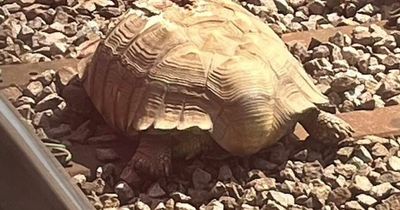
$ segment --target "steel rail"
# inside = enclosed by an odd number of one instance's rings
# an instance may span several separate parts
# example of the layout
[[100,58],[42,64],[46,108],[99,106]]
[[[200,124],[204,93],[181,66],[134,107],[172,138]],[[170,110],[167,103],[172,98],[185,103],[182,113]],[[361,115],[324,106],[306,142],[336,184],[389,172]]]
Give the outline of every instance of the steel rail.
[[0,89],[6,88],[12,85],[23,85],[27,83],[33,75],[39,74],[45,71],[45,70],[52,69],[56,71],[66,67],[76,67],[79,60],[77,59],[62,59],[58,60],[43,62],[34,63],[16,64],[0,65],[1,72],[0,75]]
[[387,31],[392,31],[384,27],[388,23],[386,22],[388,21],[384,20],[383,21],[373,22],[374,23],[369,23],[353,26],[341,26],[333,28],[320,29],[305,31],[294,32],[283,34],[281,37],[284,42],[290,45],[297,43],[301,43],[307,47],[310,47],[309,46],[313,39],[317,40],[321,42],[328,42],[329,38],[333,36],[338,32],[340,32],[344,34],[351,35],[354,29],[357,27],[361,26],[368,27],[373,24],[374,24],[384,28],[383,29]]
[[41,142],[28,128],[20,119],[16,111],[4,96],[0,93],[0,209],[9,210],[89,210],[94,209],[81,191],[75,186],[71,182],[62,166],[57,161],[50,153]]

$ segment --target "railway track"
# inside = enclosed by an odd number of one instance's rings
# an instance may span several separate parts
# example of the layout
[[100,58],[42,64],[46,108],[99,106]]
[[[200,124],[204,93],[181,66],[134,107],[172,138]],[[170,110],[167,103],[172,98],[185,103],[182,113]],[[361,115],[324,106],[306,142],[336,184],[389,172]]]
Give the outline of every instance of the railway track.
[[[95,157],[95,146],[85,145],[72,145],[70,148],[74,156],[74,161],[81,163],[65,169],[68,174],[63,170],[61,166],[40,143],[41,141],[26,129],[17,119],[18,114],[5,99],[13,95],[9,90],[10,86],[25,86],[32,76],[39,74],[48,69],[57,71],[66,67],[73,67],[77,65],[78,59],[63,59],[47,62],[28,64],[7,65],[1,66],[0,88],[3,96],[0,102],[0,110],[1,138],[8,141],[0,141],[0,164],[10,169],[9,173],[0,173],[0,180],[10,180],[9,184],[0,182],[0,189],[7,189],[10,194],[1,194],[2,190],[0,190],[0,197],[5,198],[8,202],[0,203],[0,209],[10,209],[16,206],[20,209],[28,209],[32,207],[36,209],[88,209],[92,208],[82,193],[70,183],[69,176],[79,173],[88,168],[93,172],[100,163]],[[369,135],[374,135],[385,137],[400,136],[400,105],[396,105],[367,111],[356,111],[337,115],[351,124],[355,130],[355,137],[357,138]],[[350,34],[354,27],[348,26],[331,29],[325,29],[313,31],[291,33],[283,35],[282,39],[287,43],[302,43],[308,46],[313,38],[324,42],[331,36],[339,31],[345,34]],[[121,153],[123,161],[129,160],[133,150],[126,146],[126,142],[118,142],[108,146]],[[28,185],[36,191],[27,191],[29,199],[21,201],[19,194]],[[294,133],[301,139],[306,139],[307,133],[298,125]],[[46,206],[41,202],[41,198],[46,198]],[[386,22],[379,22],[378,25],[384,25]],[[21,176],[11,176],[17,173]]]
[[[393,135],[400,135],[400,116],[393,115],[390,113],[400,113],[400,106],[392,106],[369,111],[356,111],[349,113],[343,113],[338,115],[348,121],[356,128],[356,137],[359,137],[367,135],[378,135],[383,137],[387,137]],[[80,60],[76,59],[63,59],[54,61],[28,64],[16,64],[0,66],[1,72],[0,83],[0,87],[7,96],[7,88],[14,85],[21,86],[25,85],[29,81],[32,76],[37,75],[49,69],[58,70],[69,67],[74,68]],[[315,39],[321,42],[325,42],[337,32],[341,32],[344,34],[350,34],[354,30],[355,26],[345,26],[341,27],[311,31],[295,32],[282,35],[282,39],[288,44],[301,43],[308,46],[313,39]],[[305,132],[301,127],[297,127],[295,133],[303,140],[306,136]],[[380,21],[382,22],[373,23],[383,27],[387,21]],[[374,123],[366,119],[374,119],[375,123]],[[365,26],[372,25],[370,24],[365,24]],[[363,124],[358,123],[363,121]]]

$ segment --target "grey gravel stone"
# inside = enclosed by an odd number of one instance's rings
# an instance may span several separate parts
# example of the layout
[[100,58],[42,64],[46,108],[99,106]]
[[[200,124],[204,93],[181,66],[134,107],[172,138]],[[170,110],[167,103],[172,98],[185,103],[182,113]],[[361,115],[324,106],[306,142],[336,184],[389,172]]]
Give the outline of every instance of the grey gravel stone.
[[313,161],[315,162],[307,163],[304,166],[304,176],[305,180],[307,180],[320,179],[322,175],[322,167],[318,161]]
[[346,203],[345,204],[345,209],[348,210],[364,210],[364,208],[356,201],[350,201]]
[[[33,63],[42,62],[51,61],[50,58],[49,58],[42,54],[38,53],[25,53],[20,56],[20,61],[24,63]],[[15,62],[9,62],[12,63],[17,63]]]
[[326,3],[325,1],[317,0],[312,0],[311,2],[310,0],[310,4],[309,2],[307,6],[309,8],[310,14],[319,15],[320,15],[324,14],[326,7]]
[[224,208],[229,209],[236,209],[234,208],[238,206],[238,205],[235,198],[227,196],[221,196],[219,199],[219,200],[222,204],[223,202]]
[[175,209],[180,210],[195,210],[196,208],[191,205],[192,204],[178,202],[175,204]]
[[317,203],[319,207],[325,205],[327,198],[328,200],[329,195],[332,190],[331,188],[318,179],[314,180],[313,180],[311,184],[311,190],[310,194],[314,200],[314,203]]
[[358,157],[356,156],[352,157],[349,161],[348,159],[347,164],[351,164],[356,166],[358,168],[363,167],[361,166],[365,165],[364,161]]
[[392,195],[388,198],[382,201],[382,203],[377,205],[376,208],[378,210],[396,210],[400,208],[400,194],[398,193],[393,195]]
[[26,95],[30,97],[34,98],[40,94],[38,93],[41,93],[43,89],[43,84],[41,82],[37,81],[33,81],[32,83],[31,81],[23,92],[25,96]]
[[336,206],[339,206],[343,204],[347,201],[352,197],[352,195],[348,188],[340,187],[337,188],[333,190],[329,193],[328,200],[329,202],[333,202]]
[[369,192],[373,186],[372,184],[367,177],[363,176],[356,175],[353,180],[352,185],[351,183],[350,188],[354,193],[365,192]]
[[390,171],[386,171],[388,172],[384,172],[378,177],[377,177],[376,181],[379,183],[390,183],[395,184],[400,182],[400,172]]
[[350,67],[346,60],[341,59],[333,58],[334,61],[332,62],[333,66],[333,68],[335,68],[346,69],[346,70]]
[[332,65],[327,58],[317,58],[315,59],[314,59],[305,63],[304,66],[304,67],[309,74],[316,76],[320,76],[330,74],[332,71],[333,66]]
[[370,21],[371,17],[371,16],[365,14],[357,13],[356,14],[354,17],[354,21],[355,20],[360,23],[366,23]]
[[367,148],[363,147],[365,146],[361,146],[355,151],[355,155],[361,159],[366,163],[372,162],[373,159],[370,153]]
[[282,0],[274,0],[276,6],[279,12],[285,14],[293,14],[294,12],[293,8],[291,8],[287,2],[288,1]]
[[371,34],[368,29],[369,28],[363,27],[356,27],[354,31],[353,32],[353,37],[352,41],[355,43],[361,44],[365,46],[372,45],[374,44],[375,40],[371,35]]
[[355,147],[344,147],[340,148],[337,152],[338,157],[342,162],[346,162],[351,156],[353,154],[354,148]]
[[294,203],[295,201],[293,196],[289,194],[287,194],[277,191],[272,190],[270,191],[269,192],[269,198],[274,200],[275,201],[280,205],[286,208],[289,206],[294,205]]
[[240,209],[247,210],[258,210],[261,209],[257,206],[252,206],[248,204],[242,204],[240,207]]
[[175,192],[171,194],[170,197],[174,200],[178,202],[188,202],[192,199],[191,197],[180,192]]
[[382,173],[388,170],[387,167],[386,161],[385,163],[381,158],[378,158],[374,160],[374,167],[375,171],[380,172],[378,173]]
[[400,158],[395,156],[393,156],[388,159],[388,164],[391,169],[395,171],[400,171]]
[[219,201],[214,199],[215,200],[210,201],[205,208],[205,210],[222,210],[224,209],[224,205]]
[[255,190],[259,192],[268,190],[273,189],[277,188],[276,187],[275,179],[271,178],[258,178],[260,179],[255,179],[251,181],[247,184],[247,187],[254,187]]
[[347,46],[342,48],[342,52],[343,58],[351,65],[356,65],[360,58],[360,54],[359,53],[355,48],[350,46]]
[[400,104],[400,95],[395,95],[397,96],[394,96],[386,100],[386,104],[387,106],[398,105]]
[[358,10],[359,13],[361,13],[369,15],[373,15],[378,12],[378,8],[373,5],[369,3],[367,4]]
[[332,90],[338,93],[342,93],[346,91],[350,90],[356,87],[358,83],[354,78],[347,76],[342,76],[334,78],[334,79],[330,85]]
[[[398,69],[400,66],[400,57],[397,56],[393,54],[389,54],[387,56],[386,55],[382,61],[382,64],[385,65],[386,69]],[[390,53],[390,51],[388,52]]]
[[252,169],[254,170],[251,170],[247,173],[249,180],[257,179],[261,178],[265,178],[267,177],[263,171],[256,169]]
[[294,8],[299,8],[297,7],[304,6],[307,2],[307,0],[288,0],[289,5]]
[[149,206],[145,203],[141,201],[137,201],[134,205],[134,209],[137,210],[135,209],[142,210],[149,210],[151,209],[150,206]]
[[169,210],[174,209],[175,205],[175,203],[174,199],[170,198],[172,199],[168,199],[165,204],[166,208]]
[[167,209],[164,203],[162,202],[161,202],[158,204],[157,205],[154,209],[155,210],[167,210]]
[[16,108],[18,112],[22,115],[22,117],[28,120],[31,120],[33,117],[35,113],[35,112],[32,108],[31,104],[23,104],[21,105]]
[[86,194],[93,194],[93,192],[97,194],[102,194],[104,192],[105,182],[101,178],[97,178],[91,182],[84,182],[81,188],[85,193]]
[[35,114],[32,120],[32,124],[37,127],[48,128],[50,128],[50,119],[53,115],[54,114],[52,110],[46,110],[44,111],[35,113]]
[[346,43],[345,39],[346,39],[345,37],[341,32],[337,32],[336,34],[329,38],[329,42],[330,42],[340,47],[343,47],[350,43]]
[[357,201],[363,206],[365,207],[369,207],[372,206],[377,203],[377,200],[371,196],[364,194],[360,194],[356,196]]
[[[288,193],[293,195],[294,193],[294,189],[296,185],[296,182],[288,180],[285,180],[284,182],[280,184],[278,190],[284,193]],[[295,195],[294,195],[295,197],[297,196]]]
[[397,189],[393,187],[390,183],[383,183],[372,187],[371,192],[370,190],[370,195],[374,197],[375,199],[379,200],[394,192],[398,191]]
[[316,47],[313,50],[313,58],[325,58],[329,56],[330,55],[330,51],[328,47],[323,45],[320,45]]
[[51,93],[44,98],[38,102],[35,108],[35,110],[39,112],[45,110],[49,109],[53,110],[57,108],[60,103],[64,101],[57,93]]
[[335,168],[335,172],[339,174],[344,176],[345,178],[349,179],[353,176],[352,175],[356,173],[357,169],[357,167],[353,165],[349,164],[341,164],[339,165]]
[[283,210],[288,209],[280,205],[276,202],[272,200],[268,200],[266,204],[264,205],[262,209],[267,210]]

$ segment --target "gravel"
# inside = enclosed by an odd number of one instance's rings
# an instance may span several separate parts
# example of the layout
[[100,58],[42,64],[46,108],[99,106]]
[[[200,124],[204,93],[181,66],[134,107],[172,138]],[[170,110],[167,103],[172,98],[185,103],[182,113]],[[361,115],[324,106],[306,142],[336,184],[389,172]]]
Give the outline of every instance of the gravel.
[[[243,158],[229,157],[223,160],[213,159],[205,155],[201,155],[191,160],[176,162],[173,174],[167,179],[151,180],[141,189],[134,189],[117,183],[119,167],[115,162],[120,160],[119,154],[112,150],[103,148],[97,149],[97,158],[103,163],[92,176],[80,174],[71,177],[87,196],[96,209],[238,209],[378,209],[400,209],[400,147],[400,138],[382,138],[374,136],[367,136],[360,139],[347,139],[336,146],[327,147],[317,142],[300,142],[293,136],[289,135],[273,146],[249,157]],[[371,109],[400,103],[400,36],[399,32],[387,33],[377,26],[372,24],[370,27],[357,27],[350,36],[338,33],[331,37],[327,43],[317,43],[310,48],[297,44],[290,47],[291,52],[301,61],[316,84],[329,99],[334,112],[344,112],[362,109]],[[127,4],[118,0],[86,1],[7,0],[0,3],[0,64],[43,61],[77,56],[82,46],[91,38],[104,36],[125,9]],[[41,74],[33,77],[26,87],[11,87],[5,90],[9,99],[21,114],[21,118],[40,138],[56,138],[66,145],[87,143],[100,144],[116,140],[118,136],[114,133],[94,113],[79,113],[69,108],[67,97],[73,74],[67,70],[57,72],[48,70]],[[266,21],[278,33],[357,24],[377,20],[383,17],[381,8],[375,7],[367,1],[353,1],[349,2],[313,0],[247,0],[243,5]],[[77,97],[75,103],[79,103],[81,98]]]
[[[347,139],[334,146],[327,147],[317,142],[308,141],[300,142],[291,134],[275,145],[247,158],[229,157],[223,160],[213,159],[203,154],[190,160],[176,160],[173,174],[167,179],[150,180],[142,189],[132,189],[126,185],[118,184],[118,175],[117,171],[121,171],[120,165],[115,164],[118,156],[114,151],[102,148],[97,150],[98,159],[103,163],[96,172],[92,172],[95,176],[76,175],[72,178],[97,209],[166,209],[172,207],[179,209],[325,209],[363,209],[369,207],[377,209],[396,209],[399,191],[400,174],[398,170],[400,150],[400,138],[382,138],[374,136],[367,136],[360,139]],[[33,130],[45,136],[58,139],[66,145],[86,143],[97,145],[99,141],[89,142],[89,139],[97,138],[112,141],[109,136],[116,136],[100,121],[93,119],[93,115],[78,115],[70,109],[62,94],[66,88],[60,81],[60,75],[49,70],[39,77],[33,78],[30,83],[40,82],[44,88],[36,94],[48,96],[31,98],[26,86],[15,91],[15,87],[10,88],[10,92],[17,92],[12,102],[19,107],[25,106],[21,118],[28,123]],[[57,95],[55,102],[46,109],[37,107],[46,97],[53,94]],[[54,93],[48,93],[44,90],[51,85],[55,89]],[[80,132],[87,129],[90,132]],[[66,106],[59,106],[65,102]]]
[[32,0],[28,1],[20,0],[7,0],[0,2],[0,64],[23,63],[29,63],[53,60],[63,58],[76,58],[87,41],[99,37],[103,37],[116,21],[119,16],[125,11],[127,3],[120,0],[105,0],[99,1],[91,0],[87,1],[83,0],[70,0],[60,1]]
[[[291,32],[303,31],[330,28],[349,25],[351,26],[375,22],[388,18],[389,18],[387,14],[389,10],[398,8],[398,1],[391,6],[383,6],[376,1],[370,0],[357,0],[349,1],[327,0],[244,0],[240,0],[242,5],[254,14],[258,16],[271,26],[272,29],[279,34]],[[392,25],[395,25],[398,20],[398,15],[393,15],[391,18]]]
[[[59,1],[35,0],[6,0],[0,2],[0,64],[43,62],[63,58],[75,58],[79,56],[83,47],[97,37],[104,37],[107,33],[116,23],[119,17],[130,7],[140,7],[144,1],[135,2],[122,0],[65,0]],[[347,25],[356,25],[363,23],[376,22],[386,17],[386,6],[375,5],[374,1],[364,0],[355,0],[350,2],[340,3],[340,1],[312,0],[242,0],[238,2],[254,14],[258,16],[279,34],[298,31],[303,31]]]
[[[310,47],[297,44],[290,46],[290,50],[303,64],[308,74],[310,74],[321,91],[329,98],[330,104],[327,109],[332,113],[359,110],[368,110],[390,105],[400,104],[400,33],[396,31],[388,33],[375,24],[368,27],[357,27],[350,36],[338,33],[333,36],[325,43],[315,42]],[[0,22],[0,64],[21,63],[28,63],[54,60],[64,58],[76,58],[80,53],[81,49],[97,37],[103,38],[116,23],[120,15],[132,4],[121,0],[84,1],[76,0],[54,2],[33,0],[25,1],[8,0],[0,2],[0,15],[5,18]],[[292,32],[292,27],[298,27],[302,30],[306,30],[346,25],[347,23],[358,24],[357,14],[371,16],[367,22],[379,20],[388,7],[375,5],[374,1],[360,0],[342,3],[338,1],[314,0],[247,0],[239,2],[245,7],[261,18],[274,29],[280,28],[283,33]],[[44,86],[37,82],[30,84],[26,94],[34,99]],[[143,2],[138,1],[133,4],[140,8]],[[46,101],[48,107],[52,103]],[[51,92],[51,86],[46,91]],[[27,107],[21,107],[25,112]],[[51,101],[58,100],[51,97]],[[316,27],[309,28],[310,24]]]
[[[400,92],[400,46],[399,31],[387,32],[377,25],[372,24],[368,27],[364,26],[357,26],[350,35],[343,34],[339,32],[329,38],[329,42],[322,42],[314,41],[314,46],[307,47],[297,43],[288,47],[298,60],[302,62],[306,71],[313,79],[318,88],[328,97],[330,104],[334,109],[328,110],[333,113],[340,112],[347,112],[357,110],[369,110],[381,107],[400,104]],[[373,159],[370,155],[361,158]]]

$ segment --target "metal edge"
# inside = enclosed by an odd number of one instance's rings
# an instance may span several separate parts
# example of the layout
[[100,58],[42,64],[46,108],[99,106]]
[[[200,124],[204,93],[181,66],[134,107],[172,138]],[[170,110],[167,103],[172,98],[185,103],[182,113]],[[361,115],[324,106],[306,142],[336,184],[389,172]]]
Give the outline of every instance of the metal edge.
[[35,135],[31,133],[27,126],[19,119],[18,114],[4,96],[0,93],[0,199],[0,209],[5,209],[10,210],[14,209],[19,210],[23,209],[32,210],[38,209],[43,210],[52,209],[61,210],[65,209],[78,210],[89,210],[94,208],[89,202],[81,191],[73,184],[63,168],[44,146],[41,142]]

